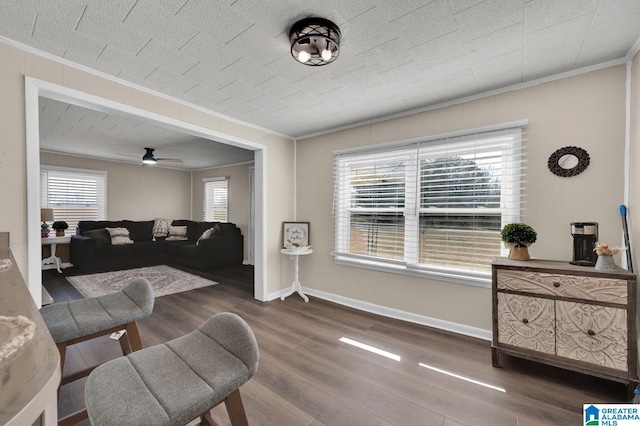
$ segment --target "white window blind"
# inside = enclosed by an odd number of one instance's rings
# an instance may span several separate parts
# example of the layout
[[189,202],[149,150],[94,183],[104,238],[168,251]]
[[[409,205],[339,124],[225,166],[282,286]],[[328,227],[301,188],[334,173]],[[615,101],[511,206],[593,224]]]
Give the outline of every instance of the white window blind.
[[220,177],[218,178],[203,178],[204,186],[203,221],[211,221],[228,222],[228,177]]
[[97,171],[74,169],[43,167],[41,169],[40,195],[42,208],[52,208],[54,212],[54,221],[65,221],[69,226],[65,234],[74,234],[79,220],[106,220],[106,203],[107,173],[103,171]]
[[334,166],[334,197],[335,255],[337,260],[389,266],[396,270],[410,270],[415,273],[432,273],[485,280],[489,277],[492,257],[504,254],[499,232],[504,224],[520,221],[524,211],[525,157],[522,127],[512,128],[426,141],[336,154]]

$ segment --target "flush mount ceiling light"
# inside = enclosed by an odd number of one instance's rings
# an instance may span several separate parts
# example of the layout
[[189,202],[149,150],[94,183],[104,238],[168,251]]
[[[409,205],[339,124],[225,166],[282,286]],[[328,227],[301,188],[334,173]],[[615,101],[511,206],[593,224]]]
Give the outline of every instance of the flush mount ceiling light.
[[337,25],[327,19],[319,18],[306,18],[295,23],[290,31],[291,55],[299,62],[305,65],[314,66],[321,66],[332,62],[339,56],[339,51],[341,34]]

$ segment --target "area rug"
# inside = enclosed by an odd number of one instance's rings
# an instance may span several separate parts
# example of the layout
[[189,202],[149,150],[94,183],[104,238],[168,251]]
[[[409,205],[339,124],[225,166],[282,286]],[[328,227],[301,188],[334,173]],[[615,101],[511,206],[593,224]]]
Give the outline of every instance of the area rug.
[[140,277],[146,278],[152,286],[155,297],[163,296],[182,292],[217,284],[217,282],[210,280],[164,265],[125,270],[69,277],[65,278],[86,298],[100,296],[118,291],[125,287],[132,279]]

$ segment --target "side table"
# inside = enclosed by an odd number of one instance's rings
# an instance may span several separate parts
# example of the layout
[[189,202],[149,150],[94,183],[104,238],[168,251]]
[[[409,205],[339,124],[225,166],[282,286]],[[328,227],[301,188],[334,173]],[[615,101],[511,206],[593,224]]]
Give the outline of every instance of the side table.
[[289,255],[294,262],[294,282],[292,283],[291,290],[285,295],[281,296],[281,300],[283,300],[287,297],[296,292],[300,295],[305,302],[309,301],[308,297],[302,292],[301,285],[299,281],[299,256],[306,255],[313,253],[313,249],[301,250],[293,250],[286,248],[288,249],[282,249],[281,252],[283,254]]
[[61,267],[65,268],[73,265],[68,263],[62,265],[60,257],[56,257],[56,246],[59,244],[70,244],[71,236],[59,237],[52,236],[45,238],[41,238],[41,243],[43,246],[50,245],[51,253],[49,257],[42,260],[42,269],[44,270],[56,268],[59,273],[61,273]]

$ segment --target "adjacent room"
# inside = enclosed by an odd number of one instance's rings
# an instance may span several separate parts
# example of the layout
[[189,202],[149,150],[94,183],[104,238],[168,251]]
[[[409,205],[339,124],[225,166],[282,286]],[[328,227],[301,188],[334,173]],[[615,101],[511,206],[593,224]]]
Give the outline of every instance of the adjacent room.
[[542,0],[331,1],[325,2],[236,0],[224,2],[78,1],[7,2],[0,5],[0,195],[0,318],[1,423],[11,425],[90,424],[440,425],[562,425],[613,421],[602,408],[634,403],[639,383],[637,258],[640,236],[640,3],[612,0],[565,2]]

